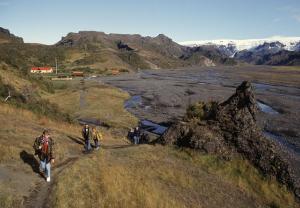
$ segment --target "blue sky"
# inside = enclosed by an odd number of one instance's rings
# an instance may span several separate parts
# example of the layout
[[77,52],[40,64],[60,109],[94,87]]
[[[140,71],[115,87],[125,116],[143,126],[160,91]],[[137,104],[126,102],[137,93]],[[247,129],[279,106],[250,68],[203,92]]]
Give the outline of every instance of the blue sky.
[[77,32],[80,30],[87,30],[102,31],[108,33],[113,33],[140,34],[150,36],[155,36],[162,33],[170,37],[177,42],[192,40],[229,38],[228,39],[264,38],[272,36],[300,36],[300,0],[106,0],[4,0],[0,0],[0,26],[8,29],[13,33],[24,38],[25,42],[35,42],[48,44],[52,44],[58,41],[69,32]]

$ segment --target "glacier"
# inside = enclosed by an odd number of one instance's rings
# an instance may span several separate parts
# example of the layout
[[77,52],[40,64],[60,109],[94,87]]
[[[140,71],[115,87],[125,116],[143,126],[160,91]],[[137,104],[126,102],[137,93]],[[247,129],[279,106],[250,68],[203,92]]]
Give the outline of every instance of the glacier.
[[233,46],[235,47],[237,51],[248,50],[249,50],[265,43],[270,43],[279,42],[283,44],[283,49],[291,51],[298,49],[295,47],[299,47],[300,37],[292,37],[276,36],[272,36],[274,37],[259,39],[235,39],[237,40],[229,39],[224,39],[208,40],[188,41],[179,42],[180,46],[181,45],[192,47],[207,45],[226,46],[226,47]]

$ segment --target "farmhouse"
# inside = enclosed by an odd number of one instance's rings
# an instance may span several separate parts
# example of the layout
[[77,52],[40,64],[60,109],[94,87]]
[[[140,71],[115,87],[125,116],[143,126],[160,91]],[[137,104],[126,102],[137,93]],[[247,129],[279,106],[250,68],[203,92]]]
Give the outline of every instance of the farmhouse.
[[53,68],[51,67],[32,67],[31,69],[31,73],[53,73]]
[[84,77],[84,73],[81,71],[73,71],[72,74],[72,76],[77,77]]

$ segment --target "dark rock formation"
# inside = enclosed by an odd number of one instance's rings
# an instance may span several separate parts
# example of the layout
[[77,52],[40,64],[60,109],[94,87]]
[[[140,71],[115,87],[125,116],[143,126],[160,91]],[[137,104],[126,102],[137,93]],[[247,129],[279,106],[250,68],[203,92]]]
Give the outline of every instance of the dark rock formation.
[[22,43],[23,43],[23,39],[14,35],[15,34],[10,33],[10,31],[4,28],[0,27],[0,43],[2,38],[3,39],[7,40],[7,42]]
[[195,47],[189,48],[187,48],[184,54],[180,57],[181,59],[192,63],[192,64],[196,64],[198,59],[202,57],[206,57],[213,61],[217,65],[236,65],[238,62],[234,59],[229,57],[221,51],[221,49],[215,46],[204,45],[204,46]]
[[273,142],[264,137],[261,130],[256,123],[256,114],[258,109],[256,104],[256,100],[250,83],[245,81],[241,85],[237,87],[236,92],[227,100],[220,104],[214,102],[208,103],[198,103],[192,106],[188,110],[184,120],[175,124],[170,127],[160,140],[161,144],[170,144],[197,149],[205,153],[216,154],[221,157],[228,159],[239,155],[248,160],[261,171],[264,175],[276,178],[280,183],[287,185],[290,189],[294,190],[295,194],[300,198],[299,187],[296,183],[296,179],[293,175],[293,171],[287,159],[283,155],[279,147]]
[[121,41],[118,41],[117,44],[118,49],[122,50],[123,49],[127,51],[133,51],[134,49],[130,47],[126,44]]

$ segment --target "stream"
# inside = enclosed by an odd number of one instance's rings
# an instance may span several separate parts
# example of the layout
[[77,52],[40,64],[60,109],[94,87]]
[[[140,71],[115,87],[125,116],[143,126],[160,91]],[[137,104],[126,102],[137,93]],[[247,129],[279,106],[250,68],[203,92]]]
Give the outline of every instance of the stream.
[[258,106],[260,111],[264,112],[265,113],[274,115],[279,114],[279,112],[275,110],[275,109],[268,105],[260,101],[257,101]]

